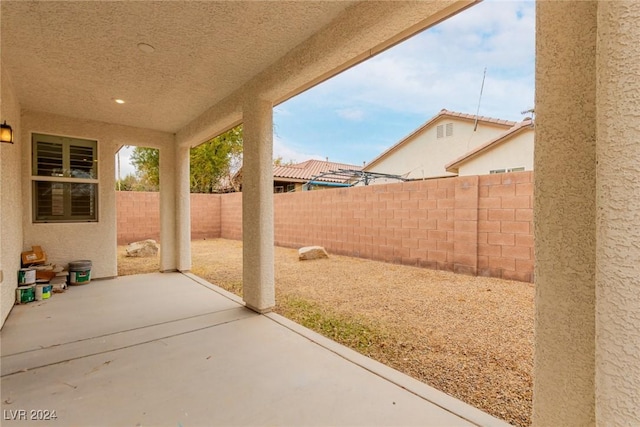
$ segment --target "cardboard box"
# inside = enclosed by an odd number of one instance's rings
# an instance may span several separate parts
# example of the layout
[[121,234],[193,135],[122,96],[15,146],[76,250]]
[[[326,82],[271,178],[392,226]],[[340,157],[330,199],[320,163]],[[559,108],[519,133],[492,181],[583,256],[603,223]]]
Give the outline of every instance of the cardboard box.
[[32,251],[26,251],[21,253],[22,265],[42,264],[46,262],[46,254],[40,246],[32,246]]

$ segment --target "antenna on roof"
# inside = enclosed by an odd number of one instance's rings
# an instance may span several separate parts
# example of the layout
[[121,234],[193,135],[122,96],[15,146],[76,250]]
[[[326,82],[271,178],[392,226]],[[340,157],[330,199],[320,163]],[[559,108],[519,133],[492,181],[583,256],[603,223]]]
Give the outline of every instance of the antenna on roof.
[[[529,118],[533,119],[535,112],[535,108],[531,108],[529,109],[521,112],[522,116],[523,115],[531,114],[531,117]],[[525,120],[528,118],[530,117],[526,117]]]
[[476,115],[474,125],[474,133],[477,129],[478,121],[478,117],[481,100],[483,92],[483,89],[485,81],[487,68],[485,66],[483,76],[480,93]]

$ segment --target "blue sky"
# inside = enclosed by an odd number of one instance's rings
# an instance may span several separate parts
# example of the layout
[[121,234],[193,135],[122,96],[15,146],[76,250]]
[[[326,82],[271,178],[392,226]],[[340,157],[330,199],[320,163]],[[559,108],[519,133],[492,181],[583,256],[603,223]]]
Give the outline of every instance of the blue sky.
[[[521,112],[534,106],[534,63],[535,5],[533,1],[499,1],[485,0],[450,19],[309,90],[274,108],[274,157],[281,157],[286,161],[300,162],[313,158],[360,165],[373,159],[424,123],[443,108],[474,115],[477,109],[484,69],[487,69],[479,115],[518,121],[524,117]],[[122,155],[122,176],[132,172],[126,150]]]
[[274,156],[287,160],[302,161],[315,158],[360,165],[371,160],[406,136],[444,108],[471,114],[477,111],[484,68],[487,72],[479,115],[519,121],[524,117],[520,112],[533,107],[534,95],[534,60],[535,2],[489,1],[481,3],[276,107],[274,111]]

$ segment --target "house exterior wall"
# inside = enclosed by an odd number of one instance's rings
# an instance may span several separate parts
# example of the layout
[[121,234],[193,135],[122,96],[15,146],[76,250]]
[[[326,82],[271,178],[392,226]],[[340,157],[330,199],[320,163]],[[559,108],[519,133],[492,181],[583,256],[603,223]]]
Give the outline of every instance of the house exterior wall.
[[596,297],[595,310],[596,324],[595,381],[596,425],[640,425],[640,318],[638,314],[640,305],[640,223],[638,214],[640,207],[640,102],[640,60],[640,29],[637,24],[640,20],[640,3],[633,1],[599,2],[597,11],[598,39],[596,59],[597,78],[596,83],[597,116],[596,173]]
[[482,175],[489,174],[491,170],[507,169],[512,168],[524,167],[526,172],[533,170],[534,133],[533,129],[524,131],[502,143],[482,153],[460,165],[458,172],[459,176]]
[[23,249],[23,236],[22,227],[23,207],[20,182],[22,165],[21,161],[22,151],[22,143],[21,117],[20,106],[16,98],[9,78],[3,67],[1,79],[0,111],[2,111],[2,117],[12,128],[14,132],[14,144],[1,144],[0,151],[0,237],[0,328],[3,324],[15,301],[15,290],[17,286],[17,271],[20,267],[20,253]]
[[[366,171],[401,175],[411,179],[417,179],[452,176],[456,175],[445,170],[445,165],[462,156],[476,147],[495,138],[506,131],[507,127],[495,126],[479,122],[477,130],[473,131],[474,121],[456,119],[449,117],[442,117],[423,131],[413,136],[405,144],[373,164],[365,167]],[[437,138],[437,126],[453,122],[453,136]],[[385,184],[385,180],[376,180],[373,184]]]
[[[28,248],[34,245],[42,246],[51,262],[59,264],[66,264],[71,261],[82,259],[93,260],[92,277],[97,278],[117,276],[115,170],[115,153],[121,144],[154,146],[160,147],[164,144],[173,144],[173,135],[164,133],[86,120],[73,119],[48,113],[25,111],[23,115],[21,140],[22,148],[22,197],[24,208],[23,223],[24,236],[23,247]],[[31,136],[33,132],[98,140],[98,182],[98,222],[76,223],[32,223],[31,151]]]

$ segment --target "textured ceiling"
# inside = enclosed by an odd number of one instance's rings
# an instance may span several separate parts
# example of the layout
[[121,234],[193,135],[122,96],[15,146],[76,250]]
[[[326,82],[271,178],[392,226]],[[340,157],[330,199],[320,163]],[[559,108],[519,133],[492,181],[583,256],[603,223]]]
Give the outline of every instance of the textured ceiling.
[[[354,2],[281,2],[35,2],[1,1],[1,50],[2,67],[7,68],[22,108],[127,125],[174,132],[245,83],[262,70],[326,25]],[[145,53],[137,47],[140,42],[155,46],[155,52]],[[124,105],[115,104],[115,97],[127,101]]]

